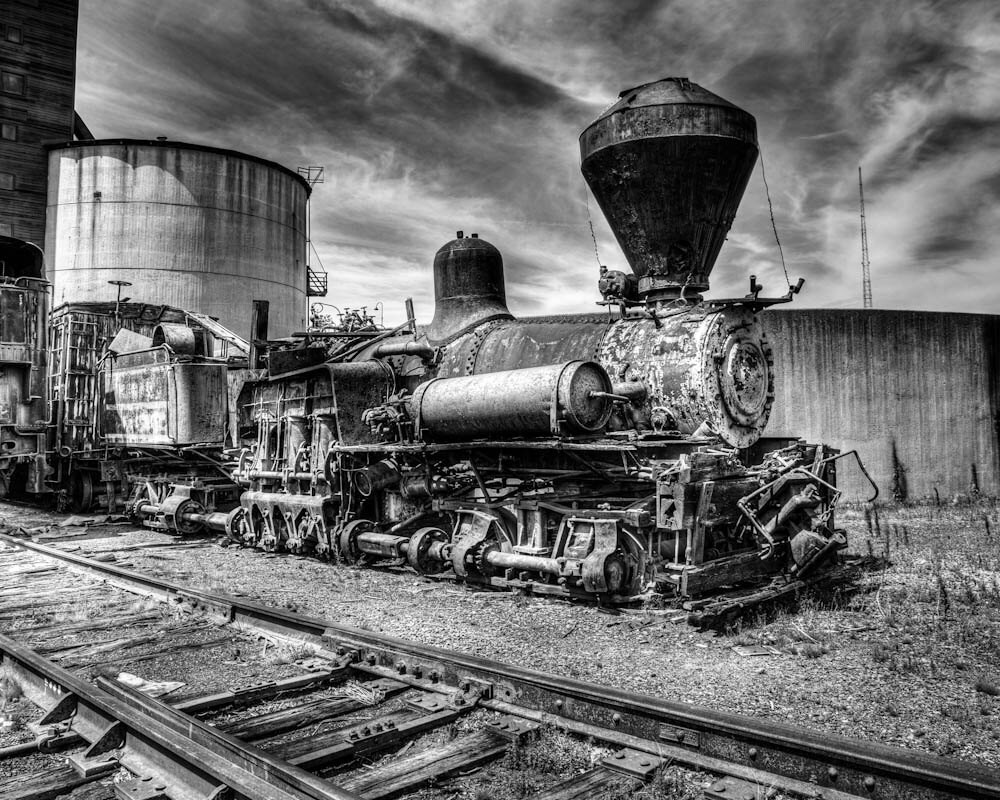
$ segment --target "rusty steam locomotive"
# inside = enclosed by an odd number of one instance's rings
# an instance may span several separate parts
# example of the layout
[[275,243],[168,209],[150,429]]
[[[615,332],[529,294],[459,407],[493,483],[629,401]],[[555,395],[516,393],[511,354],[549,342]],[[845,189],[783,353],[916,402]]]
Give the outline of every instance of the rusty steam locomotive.
[[[182,533],[214,527],[243,545],[370,563],[407,564],[422,575],[451,575],[465,582],[616,602],[655,592],[692,598],[735,583],[776,579],[782,586],[805,583],[836,558],[846,539],[834,526],[838,453],[820,444],[761,439],[774,396],[772,357],[755,312],[768,305],[790,300],[802,281],[779,298],[763,299],[753,277],[748,296],[707,302],[701,298],[757,157],[754,117],[687,80],[670,78],[630,89],[580,135],[584,173],[635,274],[601,270],[599,313],[515,319],[506,306],[501,253],[477,235],[459,236],[440,249],[434,259],[435,310],[430,324],[419,328],[414,319],[388,332],[369,325],[306,332],[294,342],[273,343],[241,363],[242,344],[196,315],[167,319],[162,309],[138,352],[108,346],[114,324],[140,335],[143,312],[66,308],[59,314],[63,356],[50,358],[48,397],[55,411],[47,423],[33,428],[2,407],[5,464],[31,462],[29,488],[59,487],[73,499],[92,501],[96,486],[148,525]],[[154,423],[129,413],[153,369],[169,376],[158,389],[164,404]],[[73,374],[89,384],[73,389],[64,377],[81,336],[72,325],[88,313],[101,321]],[[25,351],[20,378],[25,402],[38,402],[44,392],[29,385],[35,370]],[[73,411],[81,395],[99,399]],[[145,382],[128,377],[139,368]]]

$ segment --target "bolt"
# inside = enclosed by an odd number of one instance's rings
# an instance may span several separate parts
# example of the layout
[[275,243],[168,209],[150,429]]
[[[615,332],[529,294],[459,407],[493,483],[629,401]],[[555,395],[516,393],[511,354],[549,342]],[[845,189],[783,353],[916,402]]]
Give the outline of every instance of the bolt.
[[622,718],[620,714],[618,713],[614,713],[612,717],[612,720],[613,724],[617,725],[621,723]]
[[400,674],[405,674],[406,670],[406,663],[401,661],[396,663],[396,671]]
[[465,698],[459,695],[455,697],[454,701],[456,706],[461,706],[465,704]]
[[711,787],[713,792],[719,793],[723,793],[726,791],[727,787],[726,783],[722,781],[719,781]]
[[371,730],[369,726],[365,725],[361,730],[362,735],[367,736],[371,734]]
[[639,765],[642,767],[646,767],[650,766],[651,763],[649,759],[643,759],[639,761]]
[[469,680],[463,679],[459,684],[459,688],[464,692],[468,692],[471,685]]
[[875,787],[875,780],[872,776],[867,776],[864,781],[864,787],[869,791],[873,791]]
[[339,656],[342,656],[346,654],[346,649],[347,648],[342,645],[341,645],[337,647],[336,652]]
[[422,675],[422,668],[418,665],[412,669],[413,676],[419,679]]
[[615,758],[620,760],[624,760],[625,758],[625,753],[621,751],[620,751],[615,754]]
[[758,754],[758,750],[752,746],[748,751],[748,755],[751,760],[755,760]]
[[829,778],[831,782],[835,782],[837,779],[839,774],[837,769],[834,767],[830,767],[827,772]]
[[562,699],[558,699],[555,701],[555,705],[557,709],[562,709],[564,705],[564,701]]
[[366,660],[369,665],[374,666],[377,662],[377,658],[374,653],[370,653],[366,655]]
[[352,730],[350,733],[350,738],[352,739],[356,739],[360,738],[360,733],[356,730]]

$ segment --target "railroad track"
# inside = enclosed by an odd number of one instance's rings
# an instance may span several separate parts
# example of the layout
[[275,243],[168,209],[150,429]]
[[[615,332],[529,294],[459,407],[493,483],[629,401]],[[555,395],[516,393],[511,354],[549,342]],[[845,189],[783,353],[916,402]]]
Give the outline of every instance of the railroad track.
[[[1000,773],[985,767],[621,691],[414,643],[187,587],[2,534],[0,538],[0,625],[29,613],[41,621],[0,638],[5,679],[38,708],[33,740],[0,752],[6,758],[34,751],[66,750],[68,763],[18,780],[0,799],[56,797],[84,783],[96,788],[90,798],[201,800],[226,796],[250,799],[396,797],[447,781],[470,780],[503,760],[517,769],[517,753],[534,738],[558,731],[592,742],[602,756],[582,774],[548,776],[546,788],[522,796],[550,800],[633,796],[646,781],[661,782],[672,769],[694,770],[712,776],[702,793],[705,798],[821,797],[826,799],[1000,798]],[[222,673],[219,654],[258,634],[312,650],[311,670],[265,682],[189,694],[179,703],[155,699],[94,669],[101,664],[153,663],[158,654],[196,653]],[[85,601],[106,603],[100,618],[67,622],[64,610]],[[166,616],[135,600],[135,595],[151,597],[178,612]],[[117,782],[112,787],[99,783],[113,773]],[[675,797],[665,789],[648,796]]]

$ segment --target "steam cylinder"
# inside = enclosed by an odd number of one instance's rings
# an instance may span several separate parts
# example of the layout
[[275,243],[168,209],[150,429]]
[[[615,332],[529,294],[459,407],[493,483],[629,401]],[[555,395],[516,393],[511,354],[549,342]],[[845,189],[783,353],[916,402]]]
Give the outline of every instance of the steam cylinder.
[[620,100],[584,130],[580,137],[582,172],[637,277],[639,294],[652,302],[679,298],[696,301],[709,286],[709,276],[731,225],[757,157],[756,122],[750,114],[684,78],[667,78],[621,92]]
[[109,280],[128,281],[120,295],[149,303],[159,303],[209,315],[242,336],[249,337],[252,300],[269,299],[270,338],[282,337],[305,326],[307,315],[306,208],[309,186],[299,175],[275,163],[232,151],[168,141],[88,140],[55,146],[50,148],[46,253],[56,306],[65,302],[116,301],[117,289]]
[[594,392],[610,393],[612,383],[601,365],[587,361],[571,361],[566,363],[509,370],[457,378],[437,378],[418,385],[410,402],[410,413],[415,422],[417,431],[425,438],[435,440],[544,436],[556,433],[589,434],[601,432],[612,413],[608,397],[594,396]]

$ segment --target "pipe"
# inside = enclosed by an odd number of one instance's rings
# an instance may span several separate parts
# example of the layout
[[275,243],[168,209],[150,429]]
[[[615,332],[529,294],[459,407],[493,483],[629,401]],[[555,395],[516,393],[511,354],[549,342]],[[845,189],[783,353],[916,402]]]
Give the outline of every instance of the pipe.
[[493,551],[486,554],[486,561],[492,566],[504,569],[513,569],[542,572],[558,576],[562,575],[561,564],[557,559],[540,557],[500,551]]
[[[225,531],[228,512],[212,512],[208,513],[192,512],[182,512],[179,516],[182,521],[200,524],[212,530]],[[161,513],[161,506],[151,504],[145,504],[137,508],[137,514],[146,517],[155,517]]]
[[388,342],[378,345],[373,354],[374,357],[384,357],[408,355],[418,356],[424,361],[432,361],[435,357],[437,353],[437,349],[425,343],[407,340],[402,342]]
[[366,532],[358,535],[356,541],[358,550],[364,553],[384,558],[401,558],[406,556],[409,537],[375,532]]

